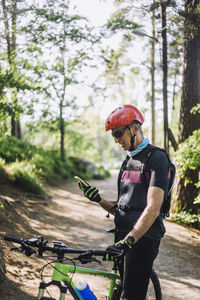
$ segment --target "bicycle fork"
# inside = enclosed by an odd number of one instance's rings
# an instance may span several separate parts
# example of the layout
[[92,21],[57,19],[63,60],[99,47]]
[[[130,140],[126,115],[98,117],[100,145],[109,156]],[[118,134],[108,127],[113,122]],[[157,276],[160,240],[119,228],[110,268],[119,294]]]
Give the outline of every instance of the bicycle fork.
[[59,300],[65,300],[65,296],[67,292],[67,287],[66,285],[62,285],[60,282],[52,281],[48,283],[47,283],[43,281],[41,282],[40,283],[38,297],[37,299],[40,300],[44,300],[42,299],[47,300],[47,299],[52,300],[56,300],[53,298],[43,297],[44,295],[45,290],[48,286],[53,285],[57,286],[58,287],[60,291],[60,295]]

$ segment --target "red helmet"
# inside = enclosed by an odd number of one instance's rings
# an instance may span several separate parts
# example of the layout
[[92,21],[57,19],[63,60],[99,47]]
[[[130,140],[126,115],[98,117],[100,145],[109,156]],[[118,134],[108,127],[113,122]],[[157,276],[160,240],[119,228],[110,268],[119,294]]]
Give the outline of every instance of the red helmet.
[[124,105],[120,107],[119,107],[109,114],[108,118],[106,119],[105,126],[106,131],[116,128],[116,127],[129,125],[131,122],[136,121],[140,122],[142,125],[144,121],[144,119],[142,115],[138,109],[132,105]]

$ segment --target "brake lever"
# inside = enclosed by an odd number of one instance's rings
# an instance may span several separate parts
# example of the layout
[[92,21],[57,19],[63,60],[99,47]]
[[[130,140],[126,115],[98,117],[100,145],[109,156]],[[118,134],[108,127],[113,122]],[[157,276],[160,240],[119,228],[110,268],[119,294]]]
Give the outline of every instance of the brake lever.
[[85,252],[87,253],[80,254],[76,259],[80,261],[82,264],[86,264],[91,262],[95,262],[94,261],[100,264],[101,266],[101,262],[95,258],[93,257],[92,256],[92,252]]
[[25,250],[21,248],[21,247],[19,248],[11,248],[10,251],[14,251],[23,252]]
[[36,251],[35,250],[31,248],[27,248],[26,250],[25,248],[25,253],[27,256],[31,256],[31,255],[36,253]]
[[101,266],[101,262],[95,258],[89,257],[91,258],[78,257],[78,259],[82,264],[86,264],[92,262],[96,262],[100,264]]
[[23,245],[22,243],[22,247],[16,248],[11,248],[11,251],[25,252],[26,256],[31,256],[31,255],[36,253],[36,251],[29,246],[24,243]]

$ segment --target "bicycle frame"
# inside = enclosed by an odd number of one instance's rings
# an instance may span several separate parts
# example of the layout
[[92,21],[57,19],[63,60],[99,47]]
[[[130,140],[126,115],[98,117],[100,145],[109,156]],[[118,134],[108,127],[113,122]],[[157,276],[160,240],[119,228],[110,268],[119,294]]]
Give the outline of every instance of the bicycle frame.
[[[84,300],[80,293],[76,290],[75,285],[70,276],[71,273],[77,273],[91,275],[96,275],[106,277],[110,279],[110,283],[108,296],[107,300],[111,300],[113,294],[113,290],[115,286],[116,279],[120,279],[120,277],[117,273],[117,269],[113,268],[111,272],[98,270],[75,266],[73,266],[57,262],[56,262],[54,266],[54,270],[52,276],[52,281],[48,283],[42,282],[40,284],[38,298],[36,299],[40,300],[43,297],[45,289],[49,286],[52,285],[56,285],[60,290],[60,296],[59,300],[65,300],[65,296],[67,292],[67,290],[69,290],[73,297],[77,300]],[[64,284],[61,283],[63,282]]]

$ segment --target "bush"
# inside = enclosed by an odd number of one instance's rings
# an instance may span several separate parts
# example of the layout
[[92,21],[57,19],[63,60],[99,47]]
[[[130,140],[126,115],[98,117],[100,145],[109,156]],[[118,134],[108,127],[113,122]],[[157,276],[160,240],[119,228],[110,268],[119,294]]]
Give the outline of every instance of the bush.
[[198,194],[196,198],[195,199],[194,204],[200,204],[200,183],[199,181],[196,185],[198,190]]
[[197,214],[193,214],[192,211],[187,211],[189,212],[183,211],[177,214],[172,214],[171,217],[172,220],[178,223],[187,225],[194,228],[200,229],[200,212]]
[[42,151],[38,151],[38,152],[34,154],[30,162],[34,165],[36,166],[36,167],[40,172],[42,176],[45,180],[50,181],[56,178],[57,178],[58,174],[59,173],[57,168],[56,167],[56,162],[57,160],[55,156],[49,151],[48,152]]
[[8,179],[8,175],[5,169],[5,160],[0,158],[0,182],[3,183],[1,182],[6,182]]
[[0,139],[0,157],[4,159],[6,163],[9,163],[17,161],[15,160],[21,161],[27,159],[31,159],[31,158],[33,154],[35,150],[36,152],[36,147],[31,145],[11,136],[2,136]]
[[184,142],[180,144],[178,150],[175,154],[175,158],[180,168],[180,174],[181,178],[185,178],[185,184],[192,182],[190,178],[186,176],[187,174],[187,170],[200,170],[200,130],[195,130],[192,135],[187,138]]
[[8,168],[9,173],[9,177],[10,179],[15,185],[23,190],[31,192],[37,194],[43,194],[44,192],[42,181],[35,166],[26,161],[22,161],[24,162],[18,162],[10,164]]
[[8,170],[8,176],[11,181],[20,188],[24,190],[39,194],[43,193],[43,183],[46,182],[52,183],[61,178],[69,179],[76,175],[87,179],[96,178],[101,179],[107,177],[109,174],[101,167],[97,168],[91,162],[74,157],[68,157],[65,162],[61,161],[58,151],[48,150],[44,150],[43,148],[34,146],[10,136],[0,138],[1,145],[0,150],[0,174],[1,178],[6,178],[5,168]]
[[70,157],[69,160],[72,166],[71,167],[71,175],[74,176],[76,175],[83,178],[89,180],[93,178],[96,179],[102,179],[106,178],[110,176],[110,173],[107,171],[101,166],[95,166],[92,162],[75,157]]
[[92,178],[93,178],[94,174],[97,174],[97,170],[95,166],[90,162],[86,160],[81,159],[77,157],[69,157],[69,161],[71,162],[72,166],[71,172],[73,177],[74,176],[76,175],[78,176],[88,180]]
[[110,176],[110,172],[109,171],[104,169],[102,166],[98,166],[97,168],[98,170],[98,174],[93,176],[94,179],[100,179],[98,180],[104,179]]
[[187,183],[192,183],[197,191],[197,198],[194,199],[196,204],[200,204],[200,200],[198,200],[200,197],[200,186],[199,182],[193,182],[192,177],[191,179],[188,175],[188,170],[200,170],[200,130],[195,130],[192,135],[187,138],[184,142],[180,144],[178,150],[175,154],[175,160],[177,161],[179,168],[179,174],[181,178],[184,178],[185,185],[189,184]]
[[[177,214],[172,216],[172,219],[177,222],[184,224],[200,229],[200,181],[196,182],[187,174],[191,174],[191,170],[196,171],[194,172],[199,172],[200,168],[200,130],[195,130],[192,135],[187,138],[184,142],[180,144],[178,150],[175,154],[175,159],[179,167],[179,173],[180,177],[184,179],[185,187],[188,183],[192,184],[197,195],[197,196],[194,200],[190,211],[182,211]],[[200,172],[198,176],[200,178]]]

